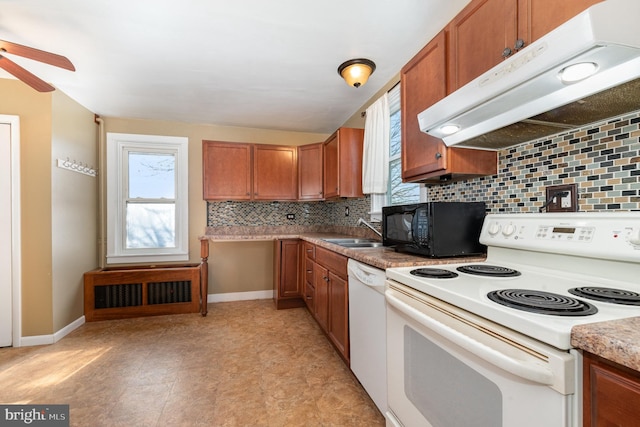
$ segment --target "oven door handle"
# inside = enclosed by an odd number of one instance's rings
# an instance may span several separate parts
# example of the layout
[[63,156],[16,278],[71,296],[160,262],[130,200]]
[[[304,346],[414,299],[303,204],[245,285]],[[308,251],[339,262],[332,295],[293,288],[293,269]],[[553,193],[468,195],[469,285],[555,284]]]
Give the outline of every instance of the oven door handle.
[[398,310],[429,329],[453,343],[472,353],[476,356],[497,367],[519,377],[538,383],[546,385],[550,385],[554,384],[554,376],[552,370],[542,365],[517,359],[504,354],[432,318],[413,307],[405,303],[387,291],[385,294],[387,302]]

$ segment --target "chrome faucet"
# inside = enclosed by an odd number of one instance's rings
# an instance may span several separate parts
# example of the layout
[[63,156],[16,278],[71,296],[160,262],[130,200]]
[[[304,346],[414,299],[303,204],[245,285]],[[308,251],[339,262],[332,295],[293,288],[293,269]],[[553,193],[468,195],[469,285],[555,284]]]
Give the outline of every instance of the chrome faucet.
[[362,218],[359,218],[357,223],[356,226],[359,226],[364,224],[366,226],[373,231],[379,236],[382,238],[382,233],[380,232],[376,229],[369,223]]

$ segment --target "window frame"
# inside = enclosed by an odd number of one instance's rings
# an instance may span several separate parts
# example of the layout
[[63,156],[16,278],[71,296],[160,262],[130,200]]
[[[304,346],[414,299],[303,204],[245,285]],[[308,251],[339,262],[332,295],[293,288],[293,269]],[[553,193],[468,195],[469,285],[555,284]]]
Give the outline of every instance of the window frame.
[[[188,213],[188,137],[114,133],[107,133],[106,155],[107,231],[107,243],[106,264],[189,261]],[[175,247],[141,248],[126,248],[126,212],[128,196],[128,156],[129,152],[167,155],[171,154],[175,155],[175,198],[171,199],[175,206]]]

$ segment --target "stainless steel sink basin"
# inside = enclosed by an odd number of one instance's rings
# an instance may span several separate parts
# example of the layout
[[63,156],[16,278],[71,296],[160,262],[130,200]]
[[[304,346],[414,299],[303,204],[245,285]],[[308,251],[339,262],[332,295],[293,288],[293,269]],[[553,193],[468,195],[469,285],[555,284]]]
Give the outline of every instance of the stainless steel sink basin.
[[370,248],[381,247],[383,246],[382,242],[373,239],[361,238],[331,238],[322,240],[345,247],[352,248]]

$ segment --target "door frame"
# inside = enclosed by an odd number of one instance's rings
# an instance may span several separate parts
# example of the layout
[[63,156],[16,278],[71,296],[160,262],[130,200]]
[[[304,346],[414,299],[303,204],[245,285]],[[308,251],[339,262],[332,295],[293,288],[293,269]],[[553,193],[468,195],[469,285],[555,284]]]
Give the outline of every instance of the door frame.
[[0,114],[0,123],[6,124],[10,124],[10,145],[11,157],[10,161],[11,169],[11,242],[11,266],[12,272],[11,276],[12,288],[12,347],[21,347],[21,268],[22,264],[21,241],[21,213],[20,158],[20,123],[19,116]]

